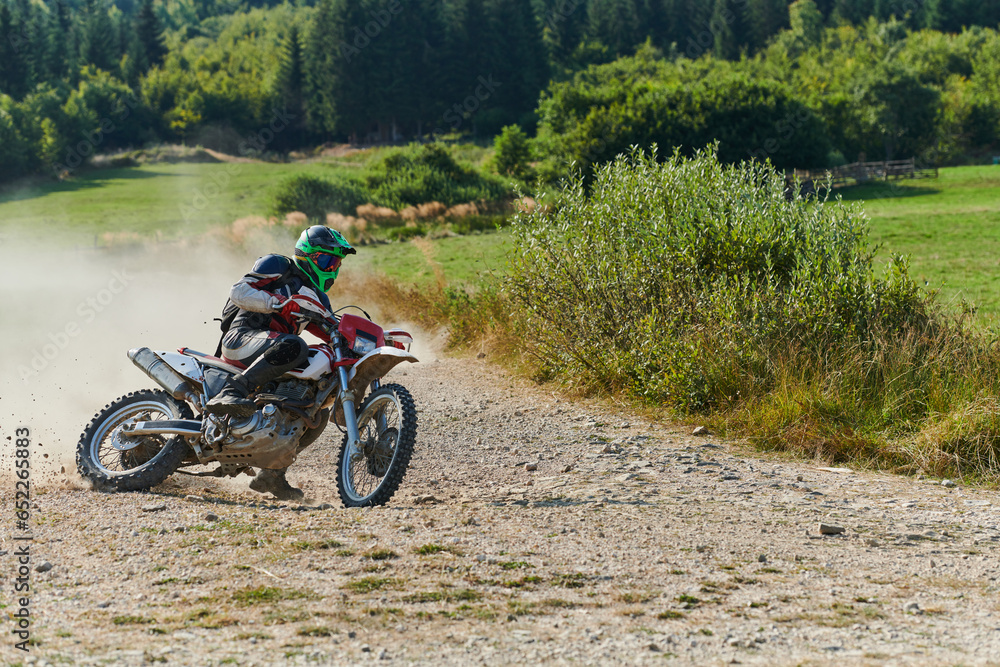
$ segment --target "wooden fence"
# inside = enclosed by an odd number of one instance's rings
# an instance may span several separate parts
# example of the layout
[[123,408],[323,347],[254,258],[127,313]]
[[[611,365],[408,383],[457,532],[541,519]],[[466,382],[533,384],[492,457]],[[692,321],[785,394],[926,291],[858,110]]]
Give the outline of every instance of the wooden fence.
[[833,187],[858,184],[878,180],[886,181],[891,180],[921,178],[938,178],[938,168],[917,168],[914,157],[906,160],[871,162],[859,162],[828,169],[814,170],[794,169],[794,176],[804,183],[810,180],[818,186],[826,183],[828,173]]

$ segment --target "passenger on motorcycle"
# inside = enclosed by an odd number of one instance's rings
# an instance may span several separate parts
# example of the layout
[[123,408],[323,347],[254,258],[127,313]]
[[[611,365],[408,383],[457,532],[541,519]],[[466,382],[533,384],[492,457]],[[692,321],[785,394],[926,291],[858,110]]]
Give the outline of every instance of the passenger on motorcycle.
[[[357,253],[340,233],[317,224],[304,231],[296,243],[293,258],[273,254],[259,258],[251,271],[232,287],[223,315],[223,334],[217,354],[227,361],[246,369],[229,379],[224,388],[206,404],[205,411],[212,414],[246,418],[255,412],[255,404],[247,397],[254,391],[303,363],[308,357],[308,345],[299,335],[304,329],[325,341],[329,338],[315,325],[306,325],[294,316],[304,306],[330,312],[330,304],[326,293],[333,285],[344,257]],[[302,492],[289,485],[282,470],[262,470],[250,484],[250,488],[263,493],[270,492],[282,499],[302,498]]]

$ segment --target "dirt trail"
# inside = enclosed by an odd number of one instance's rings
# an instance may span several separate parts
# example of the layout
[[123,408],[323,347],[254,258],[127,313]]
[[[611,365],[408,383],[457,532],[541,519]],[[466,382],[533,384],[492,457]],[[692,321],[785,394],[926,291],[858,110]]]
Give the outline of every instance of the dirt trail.
[[[394,376],[411,389],[419,405],[418,454],[391,507],[345,511],[337,501],[333,475],[338,438],[324,438],[304,453],[289,478],[305,488],[312,504],[333,503],[333,509],[302,508],[269,501],[245,489],[247,480],[170,482],[152,493],[107,495],[52,486],[35,496],[33,566],[48,560],[52,570],[31,573],[34,664],[352,664],[363,662],[435,664],[662,664],[665,658],[680,664],[995,664],[1000,654],[996,553],[1000,533],[995,493],[886,476],[822,471],[808,464],[763,459],[710,436],[698,437],[600,405],[567,402],[478,360],[428,359]],[[14,544],[4,535],[3,575],[12,581]],[[1,661],[24,660],[6,631]],[[843,535],[819,536],[819,522],[845,527]]]

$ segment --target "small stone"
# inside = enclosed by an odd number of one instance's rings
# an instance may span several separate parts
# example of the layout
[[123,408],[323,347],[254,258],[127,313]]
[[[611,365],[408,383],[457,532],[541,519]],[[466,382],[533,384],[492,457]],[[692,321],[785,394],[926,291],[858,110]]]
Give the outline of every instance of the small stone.
[[571,465],[566,465],[561,471],[562,473],[566,473],[570,472],[573,468],[574,467],[570,464]]
[[333,505],[329,503],[322,503],[315,508],[318,510],[328,510],[333,509]]
[[432,495],[420,495],[415,498],[414,501],[415,504],[438,504],[442,502],[441,500]]
[[526,463],[524,467],[525,471],[535,471],[539,468],[538,467],[537,463]]
[[865,540],[865,544],[870,547],[874,548],[880,546],[880,544],[878,540],[872,538]]
[[141,507],[141,511],[146,512],[152,512],[163,511],[167,509],[166,504],[154,504],[144,505]]
[[692,430],[692,435],[697,436],[706,436],[710,434],[708,429],[704,426],[697,426]]
[[647,650],[654,652],[658,652],[661,650],[659,646],[655,643],[651,643],[646,646]]
[[389,654],[387,650],[388,649],[382,649],[379,654],[378,657],[379,660],[389,660],[390,658]]
[[946,488],[953,488],[957,486],[957,484],[953,481],[949,479],[943,479],[940,485]]
[[478,446],[482,444],[482,439],[481,437],[477,437],[476,441],[476,445]]
[[219,520],[219,516],[211,512],[209,512],[204,516],[204,520],[210,522],[214,522]]
[[819,533],[822,535],[836,535],[841,534],[845,532],[845,528],[840,526],[825,524],[820,522],[819,527]]
[[168,533],[168,532],[166,528],[162,528],[159,532],[158,534],[160,535],[164,535]]
[[902,609],[904,613],[919,614],[923,613],[919,605],[916,601],[910,601],[903,604]]
[[35,567],[35,571],[41,573],[47,572],[53,568],[53,566],[49,561],[45,561]]
[[768,561],[767,556],[764,554],[760,554],[757,559],[759,563],[767,563]]
[[184,500],[191,502],[205,502],[205,498],[201,496],[192,494],[187,494],[189,495],[185,495]]
[[372,650],[370,646],[366,644],[365,644],[360,647],[361,652],[371,652],[371,650]]
[[515,622],[517,621],[517,617],[513,614],[508,614],[506,620],[509,622]]
[[483,359],[486,357],[486,353],[484,352],[479,352],[477,355],[477,359]]

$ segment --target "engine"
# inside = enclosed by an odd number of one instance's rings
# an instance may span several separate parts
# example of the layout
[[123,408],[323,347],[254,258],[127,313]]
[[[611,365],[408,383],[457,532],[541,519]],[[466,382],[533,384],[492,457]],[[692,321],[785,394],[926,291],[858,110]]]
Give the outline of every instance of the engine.
[[230,423],[213,415],[206,415],[205,440],[216,450],[207,460],[217,460],[225,467],[229,465],[242,467],[247,466],[275,469],[285,468],[295,461],[297,443],[306,429],[305,421],[301,418],[283,411],[269,403],[248,418]]

